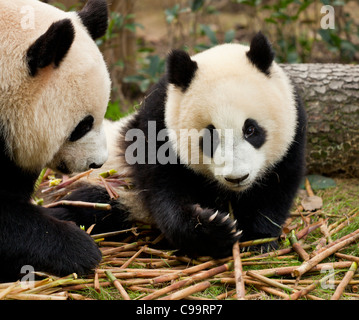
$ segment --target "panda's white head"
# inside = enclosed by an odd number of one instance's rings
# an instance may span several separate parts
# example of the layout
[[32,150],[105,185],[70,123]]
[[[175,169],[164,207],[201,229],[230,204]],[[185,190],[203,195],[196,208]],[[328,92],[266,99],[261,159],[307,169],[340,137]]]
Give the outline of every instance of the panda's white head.
[[218,181],[227,188],[239,191],[245,190],[259,180],[271,168],[284,157],[294,138],[296,127],[296,110],[294,94],[289,80],[279,66],[273,61],[274,54],[269,41],[259,32],[252,40],[250,47],[237,44],[228,44],[220,45],[191,57],[183,51],[173,51],[169,56],[167,62],[167,75],[169,84],[165,112],[165,120],[171,141],[181,161],[196,171]]
[[84,8],[79,12],[65,12],[54,7],[36,0],[2,0],[0,6],[0,134],[5,138],[8,156],[20,167],[27,171],[35,172],[46,166],[65,173],[77,172],[100,166],[107,160],[107,152],[103,121],[109,98],[111,84],[107,68],[103,58],[94,40],[106,32],[108,20],[106,0],[89,0]]

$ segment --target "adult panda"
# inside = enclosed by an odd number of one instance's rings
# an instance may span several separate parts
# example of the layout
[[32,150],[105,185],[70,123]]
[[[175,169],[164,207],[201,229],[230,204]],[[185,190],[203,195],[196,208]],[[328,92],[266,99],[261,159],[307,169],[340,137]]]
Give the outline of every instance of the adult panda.
[[[131,178],[133,184],[130,189],[117,188],[118,200],[111,200],[103,186],[88,183],[72,192],[67,199],[97,202],[111,202],[113,215],[75,208],[70,211],[58,212],[59,217],[87,225],[95,222],[100,231],[118,229],[123,222],[142,221],[156,225],[175,247],[190,255],[208,255],[218,257],[230,255],[233,243],[241,237],[241,241],[258,238],[277,237],[281,232],[281,226],[286,219],[304,172],[305,163],[306,117],[304,109],[290,81],[282,70],[274,61],[274,54],[270,43],[263,34],[258,33],[251,42],[250,47],[237,44],[220,45],[191,57],[184,51],[173,50],[168,56],[166,74],[145,98],[140,109],[134,114],[118,122],[106,123],[110,158],[101,171],[115,169],[120,174]],[[230,218],[229,212],[233,213],[234,218]]]
[[0,280],[16,279],[25,265],[60,276],[75,272],[80,274],[88,272],[101,260],[101,254],[96,245],[90,237],[73,223],[57,220],[51,216],[52,210],[33,205],[30,201],[35,182],[42,168],[47,166],[64,173],[77,172],[100,167],[108,157],[103,121],[110,93],[110,79],[104,60],[94,41],[106,32],[108,19],[106,0],[89,0],[81,12],[65,12],[42,2],[35,0],[2,0],[0,4],[0,158],[1,168],[0,195]]

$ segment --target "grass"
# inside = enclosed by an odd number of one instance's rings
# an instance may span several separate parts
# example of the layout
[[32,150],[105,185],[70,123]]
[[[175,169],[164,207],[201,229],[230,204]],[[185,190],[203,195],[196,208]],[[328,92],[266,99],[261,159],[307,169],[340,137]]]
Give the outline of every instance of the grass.
[[[58,286],[37,292],[51,298],[110,300],[121,300],[122,296],[105,275],[100,273],[100,269],[110,269],[125,289],[131,300],[144,298],[152,292],[165,288],[173,284],[178,284],[184,280],[189,282],[178,290],[184,289],[205,281],[210,281],[210,286],[204,290],[187,295],[183,298],[193,300],[212,299],[210,300],[225,299],[230,300],[235,299],[236,286],[232,264],[228,264],[231,258],[225,261],[215,261],[208,257],[200,257],[195,260],[184,257],[175,257],[175,252],[167,250],[166,242],[161,240],[157,231],[139,227],[136,234],[130,232],[125,243],[111,243],[111,237],[99,242],[101,250],[105,251],[113,248],[120,248],[117,252],[109,254],[104,253],[104,261],[99,267],[99,286],[97,290],[92,287],[79,289],[71,286],[78,282],[84,281],[94,283],[91,276],[84,280],[74,280]],[[297,235],[308,225],[321,222],[328,227],[339,225],[344,217],[346,223],[353,213],[358,213],[358,215],[331,236],[332,242],[359,229],[359,183],[358,179],[336,179],[336,187],[323,190],[314,190],[315,194],[323,198],[323,208],[314,212],[297,212],[300,201],[299,196],[293,208],[291,217],[287,224],[288,230],[292,228]],[[247,298],[264,300],[277,299],[282,299],[287,296],[285,290],[272,287],[265,291],[262,283],[245,274],[248,270],[262,274],[267,271],[281,270],[285,267],[301,266],[303,262],[296,252],[292,251],[282,255],[260,258],[261,253],[255,252],[241,252],[241,257]],[[306,296],[300,299],[330,299],[334,292],[336,287],[349,269],[351,263],[332,254],[319,263],[323,264],[344,261],[345,265],[334,269],[330,268],[307,272],[298,280],[289,273],[280,276],[266,274],[268,278],[298,290],[309,286],[312,281],[319,280],[329,274],[336,282],[333,288],[329,284],[319,285]],[[323,230],[317,228],[299,242],[308,254],[314,251],[319,239],[323,238]],[[201,265],[206,262],[210,264],[200,271],[188,274],[181,274],[176,278],[156,284],[150,282],[158,276],[183,272],[194,266]],[[341,296],[343,300],[359,299],[358,289],[359,285],[359,275],[357,271],[352,281]],[[4,290],[11,290],[3,298],[17,299],[18,287],[10,288],[11,284],[0,284],[0,298]],[[359,258],[359,247],[357,241],[338,252]],[[208,277],[200,276],[206,272],[224,264],[228,266],[220,272]],[[283,235],[279,250],[291,248],[287,234]],[[144,250],[124,269],[119,269],[121,265],[140,250]],[[122,250],[123,245],[138,242],[129,250]],[[148,282],[135,286],[131,281],[143,281]],[[52,276],[42,281],[53,281]],[[155,265],[160,262],[163,266]]]

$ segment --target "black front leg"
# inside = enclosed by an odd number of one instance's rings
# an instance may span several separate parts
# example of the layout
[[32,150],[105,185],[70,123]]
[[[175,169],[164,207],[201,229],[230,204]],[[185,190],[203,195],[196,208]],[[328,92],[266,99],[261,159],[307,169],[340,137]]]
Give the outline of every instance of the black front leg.
[[47,272],[54,275],[63,276],[73,273],[84,274],[91,272],[101,260],[101,254],[96,244],[91,237],[77,227],[74,223],[65,221],[60,221],[52,217],[48,214],[51,210],[31,205],[27,203],[21,203],[17,204],[7,205],[2,204],[0,211],[0,277],[2,281],[8,281],[17,279],[23,266],[30,265],[34,270]]

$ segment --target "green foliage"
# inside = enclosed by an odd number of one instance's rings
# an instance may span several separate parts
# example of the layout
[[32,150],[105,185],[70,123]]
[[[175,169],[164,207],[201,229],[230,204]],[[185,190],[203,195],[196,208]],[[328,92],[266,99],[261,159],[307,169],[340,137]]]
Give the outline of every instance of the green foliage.
[[132,83],[137,84],[141,92],[144,93],[148,90],[151,85],[158,82],[165,69],[165,60],[158,55],[149,55],[144,58],[140,59],[139,63],[140,63],[142,69],[139,69],[137,74],[125,77],[123,80],[126,83]]

